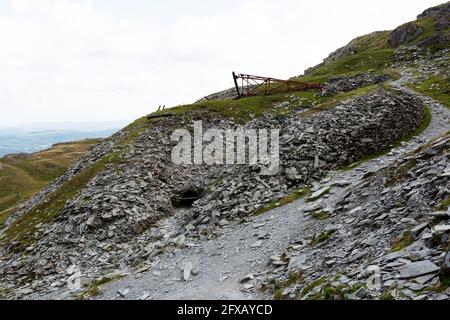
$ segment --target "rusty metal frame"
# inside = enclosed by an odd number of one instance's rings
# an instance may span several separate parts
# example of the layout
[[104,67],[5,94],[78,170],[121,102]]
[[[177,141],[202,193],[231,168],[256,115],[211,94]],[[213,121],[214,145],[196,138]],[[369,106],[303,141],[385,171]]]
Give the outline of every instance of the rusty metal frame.
[[313,83],[307,83],[295,80],[282,80],[274,78],[257,76],[245,74],[237,74],[233,71],[232,73],[238,99],[245,97],[253,96],[261,94],[264,95],[270,95],[278,93],[284,93],[296,91],[317,90],[322,88],[321,84]]

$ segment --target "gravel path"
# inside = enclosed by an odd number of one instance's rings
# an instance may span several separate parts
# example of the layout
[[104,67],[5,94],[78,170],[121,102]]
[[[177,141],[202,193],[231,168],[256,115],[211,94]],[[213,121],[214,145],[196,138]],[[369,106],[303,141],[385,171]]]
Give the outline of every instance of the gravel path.
[[[256,275],[266,269],[270,256],[281,252],[291,243],[301,237],[303,231],[312,221],[304,217],[303,210],[311,205],[299,200],[286,206],[270,211],[243,224],[230,226],[224,229],[221,235],[216,239],[204,242],[196,246],[180,250],[174,253],[160,256],[159,261],[153,264],[149,270],[141,274],[134,273],[122,279],[106,285],[102,287],[102,293],[96,299],[269,299],[272,297],[239,283],[249,274]],[[366,173],[376,171],[392,163],[402,156],[450,129],[450,111],[430,98],[418,94],[404,87],[404,83],[409,80],[409,74],[405,71],[402,78],[391,83],[391,85],[416,95],[425,101],[433,116],[430,126],[422,133],[400,147],[383,156],[365,163],[349,171],[332,172],[321,184],[326,185],[337,184],[326,198],[321,199],[321,205],[332,208],[348,186],[358,184]],[[182,269],[192,264],[195,275],[191,275],[189,281],[182,280]]]

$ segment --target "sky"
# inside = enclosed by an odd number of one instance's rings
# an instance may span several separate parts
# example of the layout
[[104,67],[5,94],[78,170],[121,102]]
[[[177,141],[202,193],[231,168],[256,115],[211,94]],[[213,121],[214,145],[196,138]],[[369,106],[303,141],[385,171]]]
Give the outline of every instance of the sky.
[[172,106],[193,102],[204,96],[233,86],[231,72],[286,78],[301,74],[306,69],[321,62],[328,54],[358,36],[379,30],[389,30],[415,18],[422,11],[446,0],[313,0],[213,0],[0,0],[0,128],[33,123],[131,121],[153,111],[160,105]]

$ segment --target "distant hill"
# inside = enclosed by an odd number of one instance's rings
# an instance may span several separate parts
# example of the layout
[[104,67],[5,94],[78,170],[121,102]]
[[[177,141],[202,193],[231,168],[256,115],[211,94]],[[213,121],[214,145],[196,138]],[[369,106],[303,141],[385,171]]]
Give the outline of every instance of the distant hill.
[[59,176],[95,144],[101,140],[98,139],[91,139],[74,142],[57,144],[46,150],[32,154],[19,154],[6,156],[0,159],[0,226],[4,221],[8,215],[18,204],[27,199],[44,187],[51,181]]
[[56,143],[75,141],[86,139],[103,138],[110,136],[116,130],[112,129],[96,131],[87,131],[41,130],[33,131],[35,130],[0,130],[0,157],[8,154],[25,153],[30,153],[35,152],[49,148]]

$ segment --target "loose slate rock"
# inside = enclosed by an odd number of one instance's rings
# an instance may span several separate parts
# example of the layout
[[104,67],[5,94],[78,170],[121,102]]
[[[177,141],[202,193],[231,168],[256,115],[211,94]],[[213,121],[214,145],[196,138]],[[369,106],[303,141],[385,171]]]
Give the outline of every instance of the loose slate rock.
[[428,227],[429,223],[430,222],[425,222],[411,229],[410,232],[411,236],[415,239],[417,239],[420,234]]
[[305,264],[307,257],[307,255],[306,254],[302,254],[304,255],[295,256],[291,258],[288,265],[288,269],[290,270],[294,270],[303,269],[306,267]]
[[404,279],[407,278],[413,278],[432,273],[439,271],[439,266],[438,268],[435,264],[428,260],[424,261],[409,263],[397,269],[400,273],[400,277]]

